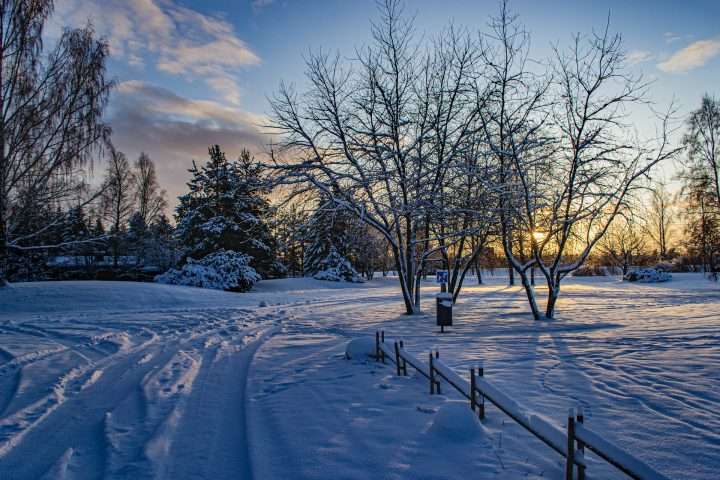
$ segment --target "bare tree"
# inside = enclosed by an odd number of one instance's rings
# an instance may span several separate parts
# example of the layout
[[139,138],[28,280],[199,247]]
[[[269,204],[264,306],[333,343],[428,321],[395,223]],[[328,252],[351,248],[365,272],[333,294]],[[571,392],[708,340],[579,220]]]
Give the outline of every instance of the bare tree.
[[[467,97],[472,93],[469,82],[476,57],[474,45],[467,35],[451,33],[427,52],[414,40],[412,21],[403,16],[400,1],[388,0],[381,6],[381,20],[372,27],[372,46],[357,52],[357,59],[349,64],[342,63],[339,56],[312,54],[307,61],[307,74],[311,89],[300,96],[284,85],[273,102],[274,126],[283,135],[280,150],[272,153],[276,169],[281,172],[281,181],[319,190],[331,198],[337,208],[347,209],[382,235],[388,241],[399,279],[407,314],[420,312],[420,282],[427,258],[440,248],[438,241],[444,234],[433,230],[434,219],[444,208],[445,181],[451,163],[461,157],[467,147],[466,137],[471,134],[475,114]],[[282,160],[280,151],[293,158],[292,164]],[[447,232],[448,239],[456,232]]]
[[110,244],[113,256],[113,266],[117,268],[122,233],[124,232],[129,217],[135,209],[136,204],[135,191],[136,181],[135,176],[125,155],[115,149],[111,149],[109,157],[102,198],[103,210],[110,227],[111,240]]
[[683,195],[687,201],[686,215],[688,222],[686,230],[692,251],[700,258],[703,271],[716,272],[718,255],[717,226],[720,222],[720,101],[708,95],[704,95],[700,107],[691,113],[688,119],[688,131],[682,140],[687,151],[687,156],[683,163],[686,169],[680,174],[684,182]]
[[720,102],[709,95],[705,95],[702,100],[701,107],[691,113],[688,122],[688,131],[683,140],[687,150],[687,156],[686,165],[690,168],[707,171],[712,181],[714,197],[716,201],[720,206]]
[[603,254],[610,262],[614,266],[620,267],[623,275],[627,274],[635,259],[642,254],[646,246],[645,238],[639,220],[635,216],[629,215],[621,215],[612,223],[603,237],[598,243],[598,247],[599,253]]
[[32,247],[37,241],[40,232],[17,230],[24,216],[31,215],[36,207],[61,203],[78,193],[77,172],[101,141],[108,139],[109,129],[101,120],[112,84],[105,76],[105,66],[108,50],[106,42],[96,40],[91,27],[64,31],[56,45],[48,55],[44,55],[43,28],[53,10],[53,0],[2,0],[0,4],[0,172],[0,284],[4,275],[8,249]]
[[700,261],[701,271],[716,274],[717,270],[717,260],[720,255],[720,210],[716,201],[716,194],[714,178],[707,168],[700,165],[694,165],[689,167],[683,172],[682,177],[684,184],[680,192],[681,197],[684,201],[683,210],[683,217],[685,222],[686,248],[688,255]]
[[[677,154],[678,149],[668,147],[669,114],[665,116],[656,139],[642,143],[627,134],[626,113],[632,106],[643,103],[646,86],[641,77],[633,77],[625,71],[620,37],[609,33],[607,27],[602,33],[586,37],[578,35],[566,53],[556,49],[549,84],[528,88],[524,71],[515,64],[495,61],[503,75],[495,75],[500,105],[510,104],[512,109],[489,110],[496,135],[493,147],[506,171],[502,183],[506,185],[503,203],[505,210],[501,224],[506,231],[508,225],[529,232],[531,257],[525,262],[512,249],[508,240],[504,240],[504,249],[509,261],[520,275],[535,319],[553,318],[562,279],[581,266],[623,208],[626,200],[655,165]],[[518,46],[516,33],[508,35],[509,18],[504,12],[495,27],[500,45],[500,59],[523,57],[522,43]],[[547,282],[548,296],[544,314],[540,313],[528,273],[535,266]]]
[[660,260],[667,258],[670,248],[669,246],[672,233],[672,225],[676,216],[675,208],[672,196],[667,190],[666,186],[661,182],[656,182],[650,187],[649,198],[649,203],[645,211],[645,232],[652,240],[656,247],[658,256]]
[[470,138],[470,143],[461,160],[452,162],[451,177],[446,183],[449,192],[444,195],[445,209],[434,219],[437,238],[444,264],[448,271],[448,291],[453,295],[453,302],[457,301],[467,274],[472,267],[476,267],[480,256],[484,253],[496,231],[497,189],[492,180],[496,174],[496,166],[489,155],[485,152],[485,143],[479,138]]
[[515,230],[522,229],[526,232],[534,231],[523,220],[522,212],[532,216],[537,207],[537,199],[530,183],[532,175],[544,167],[548,140],[542,133],[548,116],[546,95],[550,82],[545,78],[532,73],[527,67],[529,43],[529,36],[517,22],[517,17],[508,12],[507,3],[503,2],[499,16],[490,20],[490,31],[486,36],[487,42],[483,52],[483,60],[487,67],[482,82],[478,82],[476,88],[477,107],[485,142],[498,168],[494,180],[499,190],[497,207],[500,242],[511,269],[510,282],[514,283],[513,271],[519,274],[534,316],[540,318],[529,273],[534,265],[534,259],[523,263],[514,250]]
[[154,163],[146,153],[142,152],[135,163],[135,188],[137,199],[138,212],[142,218],[145,225],[150,225],[156,221],[163,213],[167,207],[167,202],[165,198],[166,192],[160,189],[158,182]]

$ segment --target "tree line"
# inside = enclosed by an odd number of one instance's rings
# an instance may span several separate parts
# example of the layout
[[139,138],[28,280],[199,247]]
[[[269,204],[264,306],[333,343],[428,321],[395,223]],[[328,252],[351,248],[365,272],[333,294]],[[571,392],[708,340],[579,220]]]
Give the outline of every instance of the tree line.
[[[107,277],[144,279],[167,271],[166,281],[203,286],[215,283],[244,291],[259,279],[302,274],[324,279],[355,281],[372,278],[375,271],[396,271],[407,313],[420,312],[422,279],[437,268],[448,269],[450,291],[457,300],[469,272],[480,276],[482,266],[507,267],[511,282],[519,279],[535,319],[554,317],[563,278],[600,264],[616,264],[625,271],[642,259],[673,260],[672,232],[684,234],[685,259],[708,272],[716,272],[720,242],[720,178],[717,165],[720,112],[718,101],[708,95],[689,117],[681,143],[672,143],[674,108],[656,116],[655,135],[643,138],[632,125],[630,114],[646,105],[651,84],[627,65],[620,35],[611,33],[609,23],[600,32],[573,36],[567,48],[555,47],[549,58],[533,59],[528,32],[504,2],[485,30],[477,32],[451,25],[433,37],[419,36],[399,0],[385,0],[371,29],[370,42],[351,58],[320,52],[307,57],[307,88],[301,91],[283,83],[271,101],[272,127],[277,135],[266,160],[258,161],[245,149],[236,160],[228,160],[220,146],[211,146],[205,164],[192,163],[187,193],[179,198],[173,224],[166,216],[167,202],[152,161],[145,153],[132,163],[112,145],[110,127],[102,119],[114,82],[106,77],[107,42],[96,38],[91,26],[66,31],[47,55],[41,40],[43,28],[53,10],[52,0],[2,2],[0,6],[2,75],[0,98],[0,279],[44,278],[50,264],[85,262],[87,272],[101,265]],[[659,181],[657,167],[677,160],[683,188],[673,197]],[[100,157],[108,164],[100,186],[87,180],[88,168]],[[548,288],[545,304],[541,306],[535,294],[538,279]],[[675,225],[680,217],[685,224],[680,233]]]

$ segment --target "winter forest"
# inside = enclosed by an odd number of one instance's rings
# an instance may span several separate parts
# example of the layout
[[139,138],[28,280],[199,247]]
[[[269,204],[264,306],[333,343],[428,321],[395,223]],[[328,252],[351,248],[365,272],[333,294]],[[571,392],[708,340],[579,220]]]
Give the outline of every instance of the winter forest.
[[[183,100],[165,90],[156,102],[139,96],[130,120],[119,120],[118,100],[148,85],[128,75],[157,57],[157,74],[192,83],[187,89],[233,90],[235,65],[262,64],[235,34],[234,13],[210,14],[192,2],[67,0],[0,0],[0,478],[542,478],[623,478],[712,478],[720,464],[718,338],[720,250],[720,93],[717,89],[717,21],[712,39],[694,41],[651,69],[654,54],[628,46],[621,7],[611,0],[586,30],[572,25],[550,36],[522,0],[461,7],[482,10],[482,22],[463,22],[463,16],[426,15],[419,2],[385,0],[363,4],[362,32],[348,44],[328,38],[303,44],[297,73],[275,74],[252,126],[263,142],[226,141],[235,100]],[[168,124],[147,126],[148,138],[181,125],[169,163],[122,133],[147,110]],[[662,75],[691,69],[681,101],[666,93]],[[297,8],[258,0],[246,9],[257,23],[272,9]],[[439,333],[441,307],[451,313],[448,333]],[[233,64],[231,47],[250,56]],[[284,407],[295,404],[308,425]],[[71,426],[61,418],[67,416],[88,418]],[[687,41],[664,33],[668,46]],[[668,1],[657,9],[685,9]],[[697,78],[713,80],[700,90]]]

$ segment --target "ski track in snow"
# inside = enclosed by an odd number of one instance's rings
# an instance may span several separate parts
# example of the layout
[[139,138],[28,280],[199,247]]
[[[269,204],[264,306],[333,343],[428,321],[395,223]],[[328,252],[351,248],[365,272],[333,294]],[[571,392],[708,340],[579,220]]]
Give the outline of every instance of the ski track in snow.
[[[0,440],[0,477],[4,480],[46,478],[193,478],[197,465],[205,465],[201,458],[211,459],[215,474],[204,478],[222,478],[227,475],[248,478],[250,469],[245,438],[244,399],[245,377],[254,350],[274,332],[282,318],[271,309],[235,308],[162,310],[148,313],[106,311],[93,314],[61,313],[57,315],[26,316],[19,321],[12,315],[0,317]],[[227,449],[222,456],[217,453],[218,444]],[[203,427],[206,438],[197,438]]]

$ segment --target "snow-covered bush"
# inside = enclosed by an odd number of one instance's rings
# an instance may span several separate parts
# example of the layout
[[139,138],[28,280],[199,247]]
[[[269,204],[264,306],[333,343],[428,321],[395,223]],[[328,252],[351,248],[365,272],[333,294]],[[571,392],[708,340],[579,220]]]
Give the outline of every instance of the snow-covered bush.
[[344,281],[356,283],[362,283],[363,281],[358,273],[346,258],[340,255],[333,246],[326,257],[320,264],[320,269],[312,277],[318,280],[337,281]]
[[250,256],[232,251],[221,250],[206,256],[200,260],[194,260],[189,258],[187,262],[180,270],[173,269],[154,278],[156,282],[161,283],[241,292],[250,290],[254,284],[262,279],[249,264],[252,259]]
[[671,280],[672,276],[670,273],[660,270],[652,268],[640,268],[632,271],[626,274],[623,278],[624,281],[634,282],[649,283],[665,282]]

